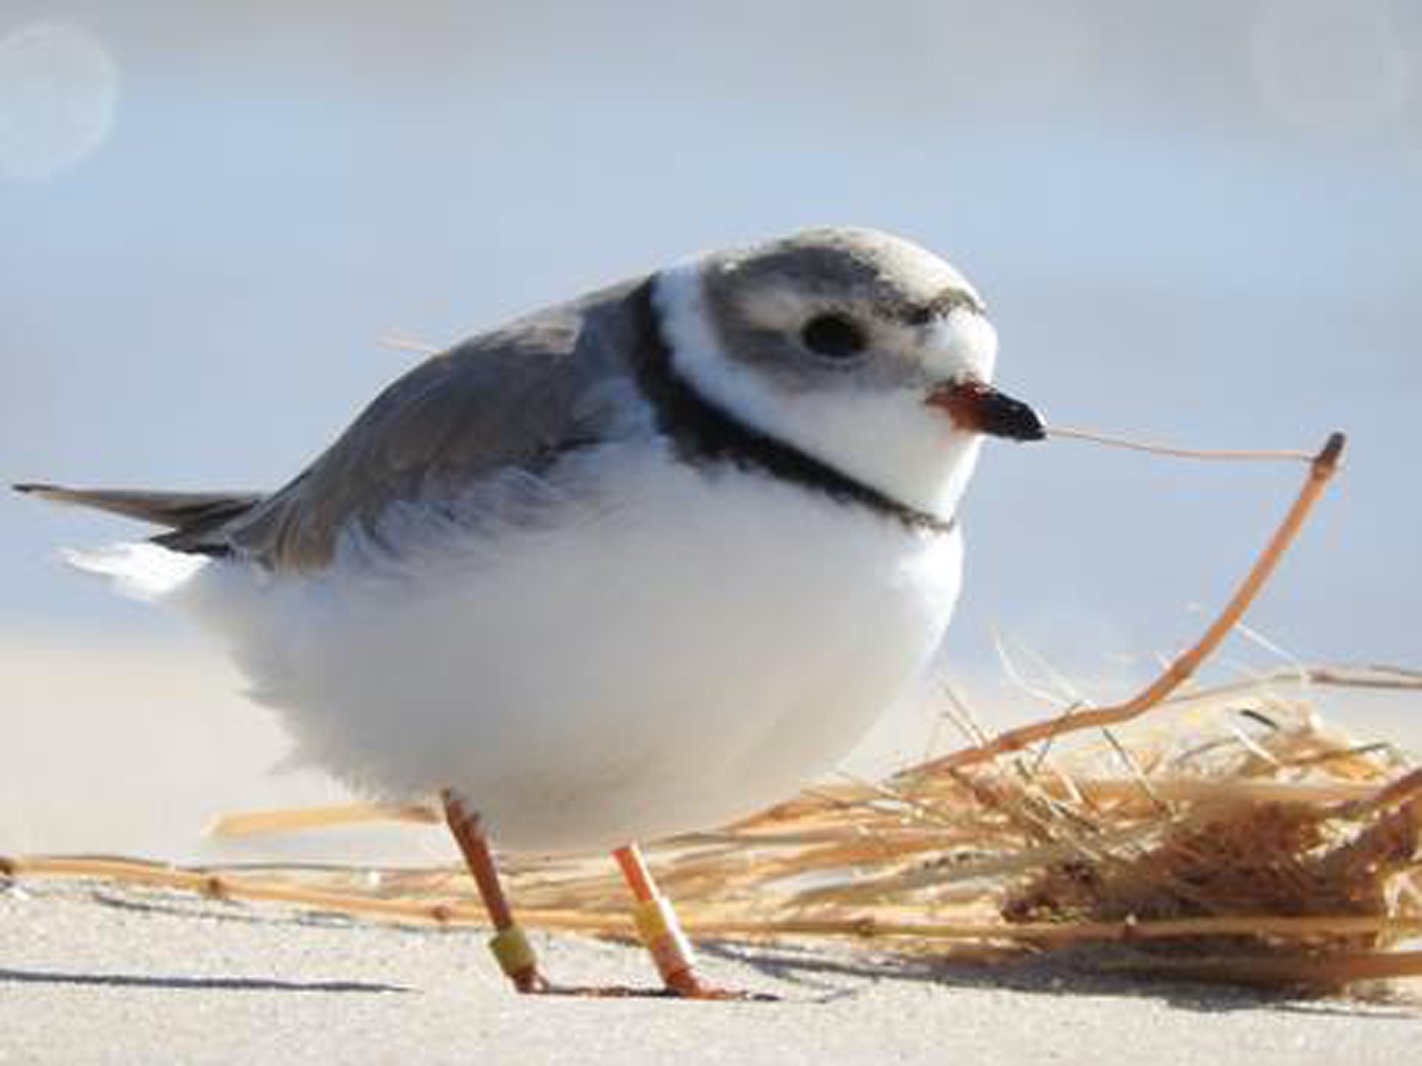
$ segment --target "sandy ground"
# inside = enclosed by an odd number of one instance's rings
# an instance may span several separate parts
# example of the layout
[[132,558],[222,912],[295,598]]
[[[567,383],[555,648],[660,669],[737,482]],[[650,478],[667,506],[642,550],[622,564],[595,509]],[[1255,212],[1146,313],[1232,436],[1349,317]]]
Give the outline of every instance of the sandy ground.
[[[1150,985],[1075,976],[1040,966],[996,970],[909,962],[837,948],[801,949],[702,944],[705,969],[719,983],[776,993],[780,1002],[690,1003],[651,998],[607,1000],[515,996],[499,980],[475,932],[401,929],[171,894],[34,882],[0,891],[0,1063],[262,1062],[723,1062],[728,1063],[941,1062],[1049,1063],[1147,1061],[1155,1065],[1230,1059],[1252,1063],[1394,1063],[1411,1060],[1422,1037],[1422,1008],[1403,1001],[1365,1004],[1268,999],[1185,985]],[[567,982],[648,984],[648,966],[638,949],[581,937],[537,937],[550,974]]]

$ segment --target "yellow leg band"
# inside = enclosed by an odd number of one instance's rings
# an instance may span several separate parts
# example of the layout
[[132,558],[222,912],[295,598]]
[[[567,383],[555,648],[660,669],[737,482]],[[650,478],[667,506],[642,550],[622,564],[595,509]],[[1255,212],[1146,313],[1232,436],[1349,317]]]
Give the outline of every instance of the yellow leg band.
[[669,900],[660,895],[638,904],[634,912],[634,920],[641,939],[651,954],[660,974],[665,979],[676,973],[692,970],[694,964],[692,946],[679,925]]
[[513,924],[495,934],[489,941],[489,947],[503,972],[511,979],[536,968],[536,956],[523,928],[517,924]]

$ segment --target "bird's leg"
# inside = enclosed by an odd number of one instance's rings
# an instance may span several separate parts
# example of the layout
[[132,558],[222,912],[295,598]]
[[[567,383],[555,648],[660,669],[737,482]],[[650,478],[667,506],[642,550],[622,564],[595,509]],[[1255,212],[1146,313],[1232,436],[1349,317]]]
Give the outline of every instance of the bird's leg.
[[636,901],[634,916],[636,927],[657,968],[668,994],[694,999],[768,999],[772,997],[723,990],[707,984],[697,973],[691,945],[680,926],[669,899],[659,893],[638,846],[634,843],[615,850],[613,854]]
[[495,930],[489,946],[500,966],[520,993],[547,992],[551,987],[539,970],[535,954],[522,927],[514,920],[510,906],[501,884],[496,865],[478,815],[469,813],[453,790],[444,790],[441,795],[447,824],[461,851]]
[[[550,993],[591,996],[621,996],[643,994],[630,989],[562,987],[552,985],[542,974],[524,929],[515,920],[478,814],[470,813],[453,790],[444,790],[441,794],[447,825],[460,849],[496,933],[488,944],[498,963],[519,993]],[[636,844],[616,850],[615,856],[637,900],[636,925],[662,976],[666,993],[687,998],[714,999],[771,998],[724,991],[705,984],[696,972],[689,943],[681,930],[669,901],[659,894]]]

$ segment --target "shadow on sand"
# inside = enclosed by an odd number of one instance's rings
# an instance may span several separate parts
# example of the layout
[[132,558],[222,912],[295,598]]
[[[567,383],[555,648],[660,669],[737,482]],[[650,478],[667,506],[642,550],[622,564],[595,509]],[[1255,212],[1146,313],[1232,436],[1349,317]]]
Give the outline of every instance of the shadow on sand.
[[222,977],[198,977],[122,974],[80,973],[7,969],[0,968],[0,984],[58,984],[122,988],[211,991],[323,993],[406,993],[412,990],[401,986],[373,983],[342,981],[320,981],[304,982],[262,978]]
[[1173,980],[1123,972],[1114,973],[1092,972],[1090,957],[1067,954],[988,963],[984,962],[874,954],[835,953],[749,945],[732,941],[699,941],[697,947],[703,954],[737,962],[777,980],[801,987],[816,1000],[827,1002],[855,996],[864,990],[866,982],[881,980],[924,982],[948,988],[998,989],[1057,996],[1129,997],[1158,1000],[1174,1008],[1205,1013],[1262,1010],[1318,1015],[1389,1017],[1416,1022],[1420,1012],[1415,1000],[1398,1001],[1385,998],[1346,1001],[1314,998],[1249,988]]

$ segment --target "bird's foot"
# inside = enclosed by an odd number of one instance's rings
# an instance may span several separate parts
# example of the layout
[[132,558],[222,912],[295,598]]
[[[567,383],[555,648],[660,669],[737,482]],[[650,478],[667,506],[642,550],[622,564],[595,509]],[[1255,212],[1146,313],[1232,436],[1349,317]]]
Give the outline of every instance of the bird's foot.
[[708,983],[692,970],[687,969],[668,975],[661,995],[679,998],[699,1000],[752,1002],[778,1002],[780,997],[770,994],[725,988]]
[[510,976],[516,992],[525,995],[538,995],[589,998],[626,998],[651,996],[663,994],[660,990],[640,989],[624,986],[582,986],[555,984],[547,978],[534,966]]
[[555,990],[555,986],[535,967],[530,967],[509,976],[516,991],[521,994],[550,994]]
[[709,984],[692,972],[673,975],[662,988],[640,988],[625,986],[584,986],[555,984],[536,971],[518,975],[513,981],[515,989],[521,994],[603,999],[632,998],[675,998],[714,1001],[779,1001],[777,996],[723,988]]

